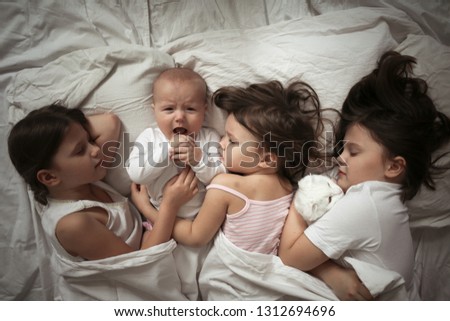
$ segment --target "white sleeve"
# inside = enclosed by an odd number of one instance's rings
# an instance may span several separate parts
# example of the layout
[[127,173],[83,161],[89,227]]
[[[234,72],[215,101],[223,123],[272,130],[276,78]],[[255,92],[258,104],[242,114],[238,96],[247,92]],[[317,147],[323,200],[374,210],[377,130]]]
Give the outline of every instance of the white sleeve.
[[365,191],[357,191],[353,192],[349,190],[345,196],[335,204],[333,208],[306,229],[304,233],[310,241],[330,258],[337,259],[343,255],[347,250],[367,250],[374,249],[379,245],[380,231],[379,222],[377,218],[377,210],[373,203],[372,197]]
[[203,154],[202,160],[195,166],[192,167],[197,177],[203,184],[208,185],[215,176],[221,173],[225,173],[226,169],[221,160],[220,152],[219,148],[220,136],[215,130],[209,129],[204,129],[205,136],[200,142]]
[[148,128],[139,135],[134,144],[131,152],[129,158],[126,163],[126,168],[129,176],[132,181],[139,184],[149,184],[159,177],[164,170],[169,164],[168,150],[169,146],[156,134],[154,129]]

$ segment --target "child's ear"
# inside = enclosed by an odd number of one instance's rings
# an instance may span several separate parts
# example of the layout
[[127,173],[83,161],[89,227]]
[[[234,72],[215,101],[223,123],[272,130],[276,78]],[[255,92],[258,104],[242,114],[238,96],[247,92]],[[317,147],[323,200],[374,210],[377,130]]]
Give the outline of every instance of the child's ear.
[[262,160],[260,161],[259,166],[263,168],[276,168],[277,166],[277,159],[276,155],[272,153],[268,153],[264,152],[262,156]]
[[38,171],[37,176],[38,181],[45,185],[45,186],[50,187],[54,186],[58,184],[59,184],[60,180],[57,175],[54,174],[51,170],[43,169]]
[[389,178],[395,178],[399,177],[404,173],[406,166],[406,161],[403,157],[399,156],[397,156],[390,160],[386,170],[385,171],[385,176]]

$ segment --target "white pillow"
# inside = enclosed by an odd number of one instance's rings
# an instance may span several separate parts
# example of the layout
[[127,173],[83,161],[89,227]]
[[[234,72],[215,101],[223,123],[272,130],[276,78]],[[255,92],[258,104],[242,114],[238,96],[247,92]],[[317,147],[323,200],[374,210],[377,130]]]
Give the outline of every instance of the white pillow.
[[[382,8],[378,9],[361,7],[350,10],[338,11],[313,17],[308,17],[250,30],[233,30],[213,31],[187,36],[167,44],[162,48],[173,56],[175,61],[195,69],[204,77],[213,91],[222,86],[231,85],[246,86],[251,83],[262,82],[275,79],[285,83],[296,77],[309,83],[317,92],[323,107],[340,109],[349,89],[364,76],[375,68],[377,61],[386,50],[394,50],[417,57],[418,62],[414,73],[428,82],[430,95],[440,110],[450,116],[450,49],[429,36],[424,35],[420,28],[403,13],[394,9]],[[440,227],[450,225],[450,203],[447,199],[450,186],[450,170],[443,177],[436,180],[437,191],[422,190],[413,200],[407,203],[410,213],[412,227]]]

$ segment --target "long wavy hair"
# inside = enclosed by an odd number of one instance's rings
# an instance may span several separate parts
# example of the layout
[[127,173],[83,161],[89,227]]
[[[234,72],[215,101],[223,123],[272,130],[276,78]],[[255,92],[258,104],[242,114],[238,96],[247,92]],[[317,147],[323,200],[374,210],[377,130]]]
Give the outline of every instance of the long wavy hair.
[[278,162],[277,172],[279,176],[288,180],[295,188],[298,181],[304,174],[307,167],[320,157],[320,147],[318,141],[318,137],[323,129],[319,99],[313,88],[305,82],[299,81],[293,82],[285,88],[279,81],[272,81],[265,83],[253,84],[245,88],[241,87],[224,87],[216,91],[213,95],[213,103],[220,108],[234,115],[237,121],[248,130],[259,140],[264,151],[273,153],[275,145]]
[[335,149],[337,155],[342,148],[342,143],[347,129],[354,124],[359,124],[368,129],[374,139],[385,148],[388,157],[402,156],[406,161],[406,170],[404,179],[402,183],[402,201],[408,200],[415,196],[422,184],[429,188],[434,189],[434,181],[432,174],[439,170],[435,164],[442,155],[433,160],[431,155],[450,139],[450,121],[448,116],[438,111],[432,100],[427,94],[428,86],[424,80],[413,77],[412,69],[417,60],[412,56],[402,55],[391,50],[382,55],[375,70],[363,78],[353,86],[343,104],[340,121],[337,126],[336,141],[341,142]]

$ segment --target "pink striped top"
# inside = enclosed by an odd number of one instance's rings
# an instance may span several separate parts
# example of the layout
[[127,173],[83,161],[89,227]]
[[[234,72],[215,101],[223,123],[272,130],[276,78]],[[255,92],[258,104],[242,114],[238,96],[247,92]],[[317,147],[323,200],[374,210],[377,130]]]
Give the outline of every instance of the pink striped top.
[[222,185],[214,184],[210,184],[207,189],[213,188],[222,190],[230,193],[240,198],[245,201],[245,207],[237,213],[227,214],[226,219],[222,228],[225,235],[233,244],[240,248],[248,251],[266,254],[277,254],[278,247],[281,233],[291,202],[293,194],[292,193],[277,199],[266,201],[252,200],[243,194],[231,188]]

